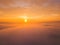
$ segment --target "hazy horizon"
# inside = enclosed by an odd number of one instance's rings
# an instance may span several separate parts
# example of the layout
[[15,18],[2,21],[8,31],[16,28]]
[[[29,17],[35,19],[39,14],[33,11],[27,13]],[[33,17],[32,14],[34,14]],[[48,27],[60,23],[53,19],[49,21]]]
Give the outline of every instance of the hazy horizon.
[[60,0],[0,0],[0,45],[60,45]]

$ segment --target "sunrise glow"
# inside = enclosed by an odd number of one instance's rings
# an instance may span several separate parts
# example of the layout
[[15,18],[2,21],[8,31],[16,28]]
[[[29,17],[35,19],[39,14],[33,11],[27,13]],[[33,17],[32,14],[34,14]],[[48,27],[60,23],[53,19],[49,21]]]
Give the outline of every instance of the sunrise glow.
[[24,19],[25,24],[27,22],[27,18],[29,17],[25,16],[23,17]]
[[27,20],[27,19],[25,19],[24,21],[26,24]]
[[25,16],[20,16],[18,17],[24,19],[25,24],[27,22],[29,17]]
[[60,0],[0,0],[0,45],[60,45]]

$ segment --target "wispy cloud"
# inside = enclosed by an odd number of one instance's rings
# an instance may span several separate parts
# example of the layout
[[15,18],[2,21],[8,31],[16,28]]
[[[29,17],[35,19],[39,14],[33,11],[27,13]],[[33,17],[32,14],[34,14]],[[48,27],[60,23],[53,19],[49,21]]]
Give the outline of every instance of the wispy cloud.
[[59,7],[60,3],[60,0],[30,0],[30,2],[28,2],[28,0],[27,1],[21,0],[23,1],[19,0],[11,0],[13,1],[7,0],[4,2],[4,0],[0,0],[0,8],[5,8],[18,7],[30,7],[31,5],[35,5],[42,6],[40,5],[45,6],[50,6],[50,4],[57,6],[58,5]]
[[[4,11],[3,16],[4,14],[7,15],[9,14],[7,13],[12,14],[16,13],[13,11],[12,10],[18,11],[16,12],[19,13],[21,12],[24,13],[24,10],[29,13],[32,15],[38,14],[42,15],[46,15],[44,14],[49,15],[56,14],[60,14],[60,0],[0,0],[0,8],[2,11],[3,13]],[[19,8],[19,10],[15,10],[18,9]],[[0,15],[2,14],[1,12]],[[25,10],[25,8],[26,8],[26,9]],[[27,8],[27,11],[26,10]],[[13,13],[11,13],[11,12],[12,12]],[[34,14],[31,14],[32,13]],[[18,15],[19,14],[17,14],[17,15]]]

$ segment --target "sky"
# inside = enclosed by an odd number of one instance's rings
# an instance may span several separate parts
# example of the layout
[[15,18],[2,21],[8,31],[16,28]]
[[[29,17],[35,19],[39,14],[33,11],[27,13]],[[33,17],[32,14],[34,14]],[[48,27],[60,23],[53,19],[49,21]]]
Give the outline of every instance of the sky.
[[57,20],[60,20],[60,0],[0,0],[0,18],[15,18],[21,16],[26,15],[30,17],[32,17],[36,16],[40,18],[51,18],[51,17],[56,19],[57,17]]

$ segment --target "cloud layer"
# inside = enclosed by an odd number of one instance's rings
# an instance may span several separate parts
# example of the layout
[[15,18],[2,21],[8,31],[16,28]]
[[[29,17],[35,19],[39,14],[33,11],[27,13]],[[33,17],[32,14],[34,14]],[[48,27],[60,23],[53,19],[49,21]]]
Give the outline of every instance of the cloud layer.
[[45,15],[43,14],[49,15],[47,14],[52,15],[56,15],[56,14],[60,15],[60,0],[0,0],[0,15],[2,16],[3,15],[8,16],[9,14],[12,15],[18,14],[16,15],[20,14],[20,15],[24,13],[28,13],[29,14],[30,12],[30,15],[36,15],[34,14],[41,15]]

